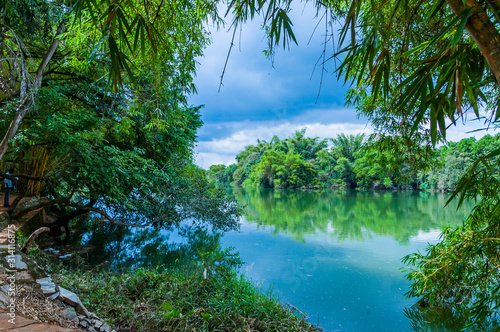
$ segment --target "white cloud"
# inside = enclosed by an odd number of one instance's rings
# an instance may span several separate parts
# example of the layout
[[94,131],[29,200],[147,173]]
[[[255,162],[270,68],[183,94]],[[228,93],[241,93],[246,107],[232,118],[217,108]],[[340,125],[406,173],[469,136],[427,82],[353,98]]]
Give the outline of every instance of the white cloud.
[[488,134],[493,135],[497,134],[498,132],[494,130],[494,125],[488,130],[483,130],[487,128],[487,124],[480,120],[468,120],[466,124],[460,123],[462,122],[457,122],[456,126],[452,126],[447,129],[446,133],[448,141],[458,141],[464,138],[473,137],[479,139],[484,136]]
[[228,165],[235,162],[234,157],[248,145],[255,145],[258,139],[268,141],[275,135],[282,139],[291,136],[295,131],[307,127],[306,136],[323,138],[334,137],[338,134],[343,133],[347,135],[352,134],[371,133],[371,128],[363,124],[349,123],[332,123],[328,124],[318,123],[295,123],[288,121],[284,122],[280,122],[254,123],[249,125],[247,129],[242,129],[235,132],[229,136],[209,141],[203,141],[199,142],[196,148],[197,155],[196,160],[196,164],[203,168],[207,169],[214,164],[223,164]]
[[[230,164],[235,162],[234,157],[247,145],[256,144],[257,139],[269,141],[275,134],[282,139],[291,136],[294,131],[307,126],[307,137],[335,137],[340,133],[349,134],[370,133],[372,129],[365,119],[357,119],[355,110],[339,106],[343,103],[346,87],[335,79],[333,61],[328,62],[319,99],[316,102],[320,81],[321,68],[317,68],[311,79],[311,73],[318,58],[322,53],[324,45],[324,24],[320,25],[309,43],[309,38],[313,32],[318,19],[314,19],[316,12],[314,7],[309,5],[304,10],[301,5],[292,11],[295,32],[299,43],[299,48],[292,45],[290,51],[279,50],[274,63],[264,57],[262,51],[266,46],[263,32],[260,28],[260,20],[243,25],[241,32],[237,31],[235,43],[228,62],[224,78],[224,85],[218,94],[218,87],[231,41],[232,31],[213,31],[213,44],[205,50],[205,56],[199,59],[201,65],[198,70],[198,76],[195,81],[199,89],[199,95],[191,97],[190,102],[195,105],[205,104],[205,108],[201,110],[202,118],[205,124],[199,131],[201,140],[196,148],[196,163],[205,169],[214,164]],[[459,124],[448,129],[447,133],[449,141],[457,141],[466,137],[482,137],[486,132],[466,133],[484,126],[480,123],[468,121],[466,126]],[[331,54],[333,48],[329,43],[326,50]]]

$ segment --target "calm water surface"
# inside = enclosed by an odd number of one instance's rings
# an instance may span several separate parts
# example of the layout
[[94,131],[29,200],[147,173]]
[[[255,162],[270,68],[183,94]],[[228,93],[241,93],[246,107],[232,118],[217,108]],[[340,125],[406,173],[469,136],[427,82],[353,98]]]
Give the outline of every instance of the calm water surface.
[[172,230],[128,229],[108,225],[85,235],[82,242],[95,246],[95,250],[88,257],[97,264],[109,260],[113,269],[144,266],[154,267],[191,262],[199,252],[213,251],[220,241],[223,247],[235,246],[245,264],[241,271],[265,291],[271,290],[283,302],[291,305],[307,315],[309,320],[329,331],[365,332],[376,331],[458,331],[454,317],[433,313],[408,318],[404,311],[415,303],[415,299],[404,300],[409,284],[402,269],[401,258],[408,254],[424,250],[429,243],[436,243],[443,228],[449,224],[460,225],[472,207],[466,206],[458,212],[453,205],[445,208],[446,195],[422,192],[286,191],[235,188],[231,190],[240,203],[246,206],[240,232],[230,232],[221,237],[194,230],[190,226],[184,236]]
[[[235,188],[233,192],[239,202],[247,206],[240,232],[229,232],[221,239],[223,246],[234,246],[246,263],[243,272],[265,290],[271,288],[283,302],[288,303],[305,313],[310,321],[317,323],[327,331],[411,331],[410,320],[404,313],[404,309],[411,306],[416,300],[404,300],[409,284],[402,269],[401,257],[419,250],[423,251],[429,243],[436,243],[444,226],[460,224],[470,210],[469,206],[457,212],[454,206],[443,208],[446,202],[446,196],[441,194],[410,192],[365,192],[349,191],[341,192],[281,191]],[[428,326],[428,330],[442,331],[439,327]]]

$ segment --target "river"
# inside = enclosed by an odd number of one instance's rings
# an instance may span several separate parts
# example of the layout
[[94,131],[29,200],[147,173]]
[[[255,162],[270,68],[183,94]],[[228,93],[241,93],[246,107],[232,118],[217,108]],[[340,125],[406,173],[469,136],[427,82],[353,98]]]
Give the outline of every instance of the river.
[[408,254],[425,250],[429,243],[437,243],[443,228],[449,225],[460,225],[473,206],[466,204],[458,212],[454,203],[445,208],[447,194],[424,192],[324,191],[275,190],[232,188],[232,192],[245,209],[240,231],[212,237],[196,231],[181,234],[166,230],[129,230],[108,227],[101,232],[94,232],[83,241],[97,247],[90,257],[97,263],[107,259],[116,267],[158,266],[171,264],[183,259],[189,260],[198,249],[212,248],[220,242],[223,247],[234,247],[244,262],[241,272],[264,292],[270,291],[284,303],[292,306],[306,314],[309,320],[329,331],[363,332],[374,331],[456,331],[455,319],[445,313],[430,312],[424,315],[418,310],[409,310],[417,299],[404,299],[409,285],[401,258]]
[[[404,310],[415,303],[416,299],[404,300],[409,286],[401,259],[405,255],[424,250],[429,243],[436,243],[444,226],[461,224],[471,207],[467,206],[458,212],[453,204],[445,208],[446,194],[421,192],[299,191],[281,191],[235,188],[233,192],[240,203],[246,204],[246,209],[240,232],[228,232],[222,239],[223,246],[234,246],[245,263],[244,273],[264,290],[270,289],[284,302],[292,305],[307,315],[309,320],[321,326],[327,331],[412,331],[417,323],[405,315]],[[428,330],[445,331],[437,318],[439,324],[427,325]]]

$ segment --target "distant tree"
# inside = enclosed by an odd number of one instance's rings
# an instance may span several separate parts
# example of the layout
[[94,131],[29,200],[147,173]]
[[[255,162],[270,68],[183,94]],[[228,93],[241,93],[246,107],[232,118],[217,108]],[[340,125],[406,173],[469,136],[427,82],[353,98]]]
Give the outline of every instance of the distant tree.
[[[314,1],[318,14],[326,20],[325,40],[329,41],[338,21],[340,25],[339,50],[330,56],[326,52],[326,41],[323,62],[338,56],[341,62],[338,75],[352,86],[347,95],[348,102],[357,105],[359,112],[371,120],[377,131],[393,134],[398,133],[406,139],[412,139],[417,132],[423,133],[425,139],[435,144],[446,139],[448,124],[471,118],[483,119],[480,110],[486,113],[486,122],[494,126],[499,118],[500,54],[500,4],[490,0],[392,1],[346,0],[330,2]],[[483,199],[464,227],[447,233],[440,244],[431,247],[426,255],[417,254],[407,261],[417,267],[417,271],[409,275],[413,282],[411,295],[424,297],[427,302],[437,305],[462,303],[474,312],[469,323],[474,325],[474,318],[498,319],[500,288],[492,280],[498,281],[499,267],[491,253],[497,252],[500,241],[499,200],[500,186],[497,175],[500,170],[497,160],[500,150],[496,149],[477,158],[459,182],[452,197],[476,199],[479,194]],[[269,48],[265,54],[272,55],[277,46],[285,47],[296,40],[290,15],[292,0],[260,2],[233,0],[228,3],[236,24],[262,14],[264,28],[268,36]]]

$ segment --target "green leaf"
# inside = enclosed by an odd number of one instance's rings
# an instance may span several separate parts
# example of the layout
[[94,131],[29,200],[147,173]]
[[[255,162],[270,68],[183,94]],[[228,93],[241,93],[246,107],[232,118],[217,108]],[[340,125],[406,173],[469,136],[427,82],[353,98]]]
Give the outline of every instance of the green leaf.
[[163,303],[161,306],[163,310],[168,311],[172,311],[173,309],[172,305],[170,303],[166,302],[167,303]]
[[456,45],[460,40],[462,37],[464,33],[465,26],[470,15],[470,14],[472,7],[468,7],[462,11],[458,17],[460,18],[461,16],[461,21],[458,27],[454,37],[452,41],[452,45]]

